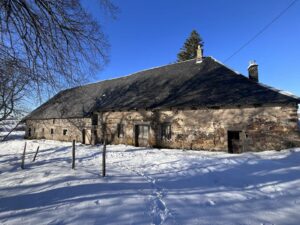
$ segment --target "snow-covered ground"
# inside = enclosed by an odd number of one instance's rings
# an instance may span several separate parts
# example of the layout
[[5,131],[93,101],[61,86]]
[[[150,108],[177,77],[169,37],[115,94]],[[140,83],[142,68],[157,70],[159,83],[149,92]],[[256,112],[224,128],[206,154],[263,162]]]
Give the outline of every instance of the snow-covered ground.
[[[15,119],[6,119],[8,120],[0,121],[0,132],[8,132],[12,129],[16,127],[15,126],[19,123],[19,120]],[[18,130],[19,130],[23,129],[24,131],[24,125],[19,125]]]
[[[0,224],[117,224],[189,224],[242,224],[300,224],[300,149],[290,149],[279,152],[271,151],[260,153],[248,153],[237,155],[232,155],[225,153],[212,153],[208,152],[141,148],[121,145],[107,147],[107,177],[101,177],[101,146],[86,146],[78,144],[76,148],[76,170],[71,170],[71,143],[39,140],[27,141],[27,152],[25,170],[20,169],[21,156],[25,142],[16,132],[12,139],[0,144]],[[35,162],[32,162],[35,150],[40,145],[40,151]]]

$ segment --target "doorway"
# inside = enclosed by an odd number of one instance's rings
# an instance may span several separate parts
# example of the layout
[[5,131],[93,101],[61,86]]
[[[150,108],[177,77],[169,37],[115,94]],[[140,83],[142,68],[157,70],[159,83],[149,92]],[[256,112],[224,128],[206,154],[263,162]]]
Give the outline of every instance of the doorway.
[[228,131],[228,152],[231,153],[241,153],[242,147],[241,149],[240,135],[241,131]]
[[82,131],[82,144],[85,144],[86,142],[86,131],[84,128]]
[[98,133],[96,129],[94,130],[92,130],[92,134],[93,134],[92,140],[94,145],[98,144]]
[[135,125],[135,146],[140,147],[145,147],[149,146],[149,132],[150,126],[148,125]]

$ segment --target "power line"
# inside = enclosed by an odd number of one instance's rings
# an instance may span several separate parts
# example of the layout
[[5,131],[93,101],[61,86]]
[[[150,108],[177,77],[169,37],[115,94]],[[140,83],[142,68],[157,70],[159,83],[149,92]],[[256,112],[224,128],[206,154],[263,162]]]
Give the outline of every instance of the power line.
[[236,55],[237,54],[248,45],[253,41],[260,35],[265,31],[275,22],[285,13],[299,0],[294,0],[272,20],[266,25],[258,32],[244,44],[232,54],[223,61],[226,62]]

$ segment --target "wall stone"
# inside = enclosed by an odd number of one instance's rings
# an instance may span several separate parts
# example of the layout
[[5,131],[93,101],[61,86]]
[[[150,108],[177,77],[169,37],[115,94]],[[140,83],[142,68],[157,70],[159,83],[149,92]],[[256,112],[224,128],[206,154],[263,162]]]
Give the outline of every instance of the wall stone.
[[[124,112],[112,112],[98,113],[99,120],[99,124],[105,124],[108,142],[115,144],[120,144],[135,145],[135,125],[145,124],[150,126],[149,142],[149,146],[190,149],[228,151],[228,131],[240,131],[240,137],[241,151],[258,151],[270,149],[281,149],[295,146],[299,144],[299,130],[297,124],[297,105],[285,105],[283,106],[247,107],[235,108],[213,109],[181,110],[176,110],[146,111],[147,110]],[[86,143],[94,143],[97,141],[103,141],[103,132],[101,125],[95,126],[91,126],[91,119],[85,118],[86,119],[56,120],[57,123],[51,124],[52,120],[45,120],[27,121],[27,127],[33,127],[37,129],[32,138],[42,138],[69,141],[73,139],[77,141],[82,141],[82,128],[86,129],[88,135]],[[164,123],[170,123],[172,132],[170,140],[162,140],[160,127]],[[119,123],[124,124],[125,133],[124,137],[119,138],[117,127]],[[49,135],[49,128],[55,127],[55,135]],[[63,137],[62,133],[64,128],[68,129],[68,135]],[[44,127],[48,131],[42,135],[41,130]]]

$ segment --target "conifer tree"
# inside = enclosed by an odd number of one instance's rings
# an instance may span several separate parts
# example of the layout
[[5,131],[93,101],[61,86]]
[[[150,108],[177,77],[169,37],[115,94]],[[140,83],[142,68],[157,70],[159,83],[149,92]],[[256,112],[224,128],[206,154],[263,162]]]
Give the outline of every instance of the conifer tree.
[[197,56],[197,49],[199,44],[203,50],[204,43],[202,39],[196,30],[193,30],[190,35],[188,39],[185,41],[184,45],[180,50],[180,51],[177,55],[177,60],[178,62],[196,58]]

